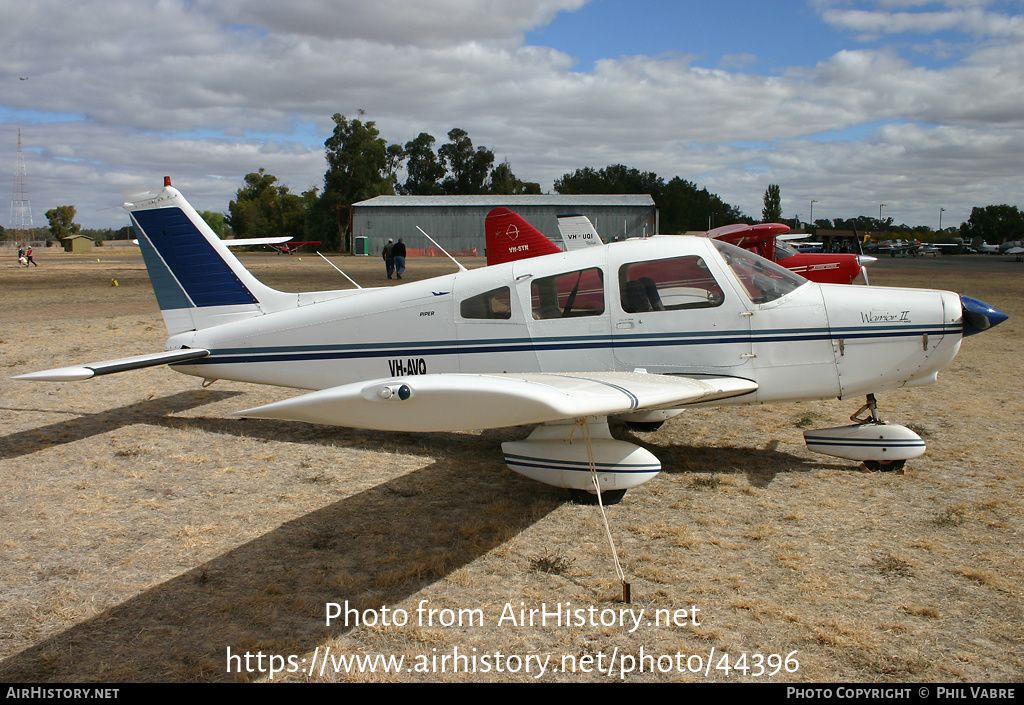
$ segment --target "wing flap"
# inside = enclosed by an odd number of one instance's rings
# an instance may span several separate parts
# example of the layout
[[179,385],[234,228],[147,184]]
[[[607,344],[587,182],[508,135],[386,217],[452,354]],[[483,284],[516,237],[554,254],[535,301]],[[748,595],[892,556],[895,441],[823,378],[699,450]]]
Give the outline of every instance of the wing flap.
[[645,409],[665,408],[745,394],[756,389],[756,384],[744,379],[725,377],[694,378],[635,373],[494,374],[442,374],[373,380],[334,387],[236,413],[237,416],[303,421],[350,427],[398,431],[452,431],[504,427],[588,416],[602,416]]
[[180,349],[175,350],[85,364],[80,366],[72,366],[24,374],[12,378],[17,380],[40,381],[79,381],[98,376],[136,369],[197,359],[209,355],[209,351],[202,349]]

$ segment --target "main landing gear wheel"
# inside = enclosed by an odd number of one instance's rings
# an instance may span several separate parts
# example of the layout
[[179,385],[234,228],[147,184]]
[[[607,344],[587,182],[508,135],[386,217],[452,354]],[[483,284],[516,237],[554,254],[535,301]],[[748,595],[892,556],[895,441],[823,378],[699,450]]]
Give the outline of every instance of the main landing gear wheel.
[[904,458],[899,460],[885,461],[868,460],[863,461],[863,465],[869,472],[899,472],[903,470],[907,462]]
[[866,403],[850,418],[855,425],[805,431],[804,438],[809,450],[833,456],[861,462],[860,468],[865,472],[902,473],[907,461],[923,454],[926,449],[925,442],[916,432],[902,425],[884,422],[878,416],[875,396],[868,393]]
[[[598,504],[598,496],[594,493],[585,490],[575,489],[569,489],[572,502],[579,505],[585,505],[590,506]],[[618,490],[607,490],[602,493],[601,498],[601,502],[605,505],[611,505],[618,504],[623,498],[626,492],[625,488]]]
[[654,432],[659,430],[665,422],[663,421],[647,422],[625,421],[625,424],[628,430],[636,432]]

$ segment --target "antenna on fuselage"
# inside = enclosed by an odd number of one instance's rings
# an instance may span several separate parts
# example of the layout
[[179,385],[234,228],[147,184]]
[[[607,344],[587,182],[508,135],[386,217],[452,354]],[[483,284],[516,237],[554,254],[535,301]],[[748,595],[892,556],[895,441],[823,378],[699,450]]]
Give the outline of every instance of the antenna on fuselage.
[[466,267],[465,267],[460,263],[453,257],[419,226],[416,226],[417,230],[418,230],[450,259],[458,266],[461,271],[468,271]]
[[326,257],[319,252],[317,252],[318,255],[334,268],[351,283],[357,288],[361,289],[362,287],[357,283],[353,280],[332,262]]

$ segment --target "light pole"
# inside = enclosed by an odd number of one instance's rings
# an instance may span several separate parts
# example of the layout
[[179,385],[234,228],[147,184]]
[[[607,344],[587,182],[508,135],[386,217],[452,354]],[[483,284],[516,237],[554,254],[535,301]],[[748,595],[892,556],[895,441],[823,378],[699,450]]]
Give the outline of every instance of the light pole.
[[813,213],[813,205],[819,201],[811,199],[810,204],[810,218],[809,216],[810,226],[813,227],[814,226]]
[[947,209],[940,207],[939,212],[939,231],[941,234],[942,230],[942,213]]

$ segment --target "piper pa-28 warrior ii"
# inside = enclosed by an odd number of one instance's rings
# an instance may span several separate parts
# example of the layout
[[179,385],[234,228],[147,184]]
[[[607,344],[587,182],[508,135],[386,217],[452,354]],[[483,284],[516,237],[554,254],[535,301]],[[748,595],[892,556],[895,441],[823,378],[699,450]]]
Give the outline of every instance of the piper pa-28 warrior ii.
[[124,195],[169,334],[165,352],[22,375],[21,379],[66,381],[167,363],[176,371],[210,380],[224,379],[316,390],[236,414],[240,416],[301,421],[389,431],[452,431],[539,424],[527,440],[501,444],[510,469],[592,500],[599,490],[606,503],[655,476],[662,468],[653,453],[610,435],[609,418],[652,427],[692,405],[734,405],[868,395],[870,415],[855,425],[806,433],[812,450],[869,463],[901,463],[924,452],[924,442],[909,429],[877,420],[873,393],[934,382],[938,371],[955,357],[963,337],[1000,323],[1007,316],[983,303],[945,291],[816,284],[738,247],[706,237],[651,237],[518,260],[392,287],[289,294],[264,286],[247,271],[167,180],[162,190]]

